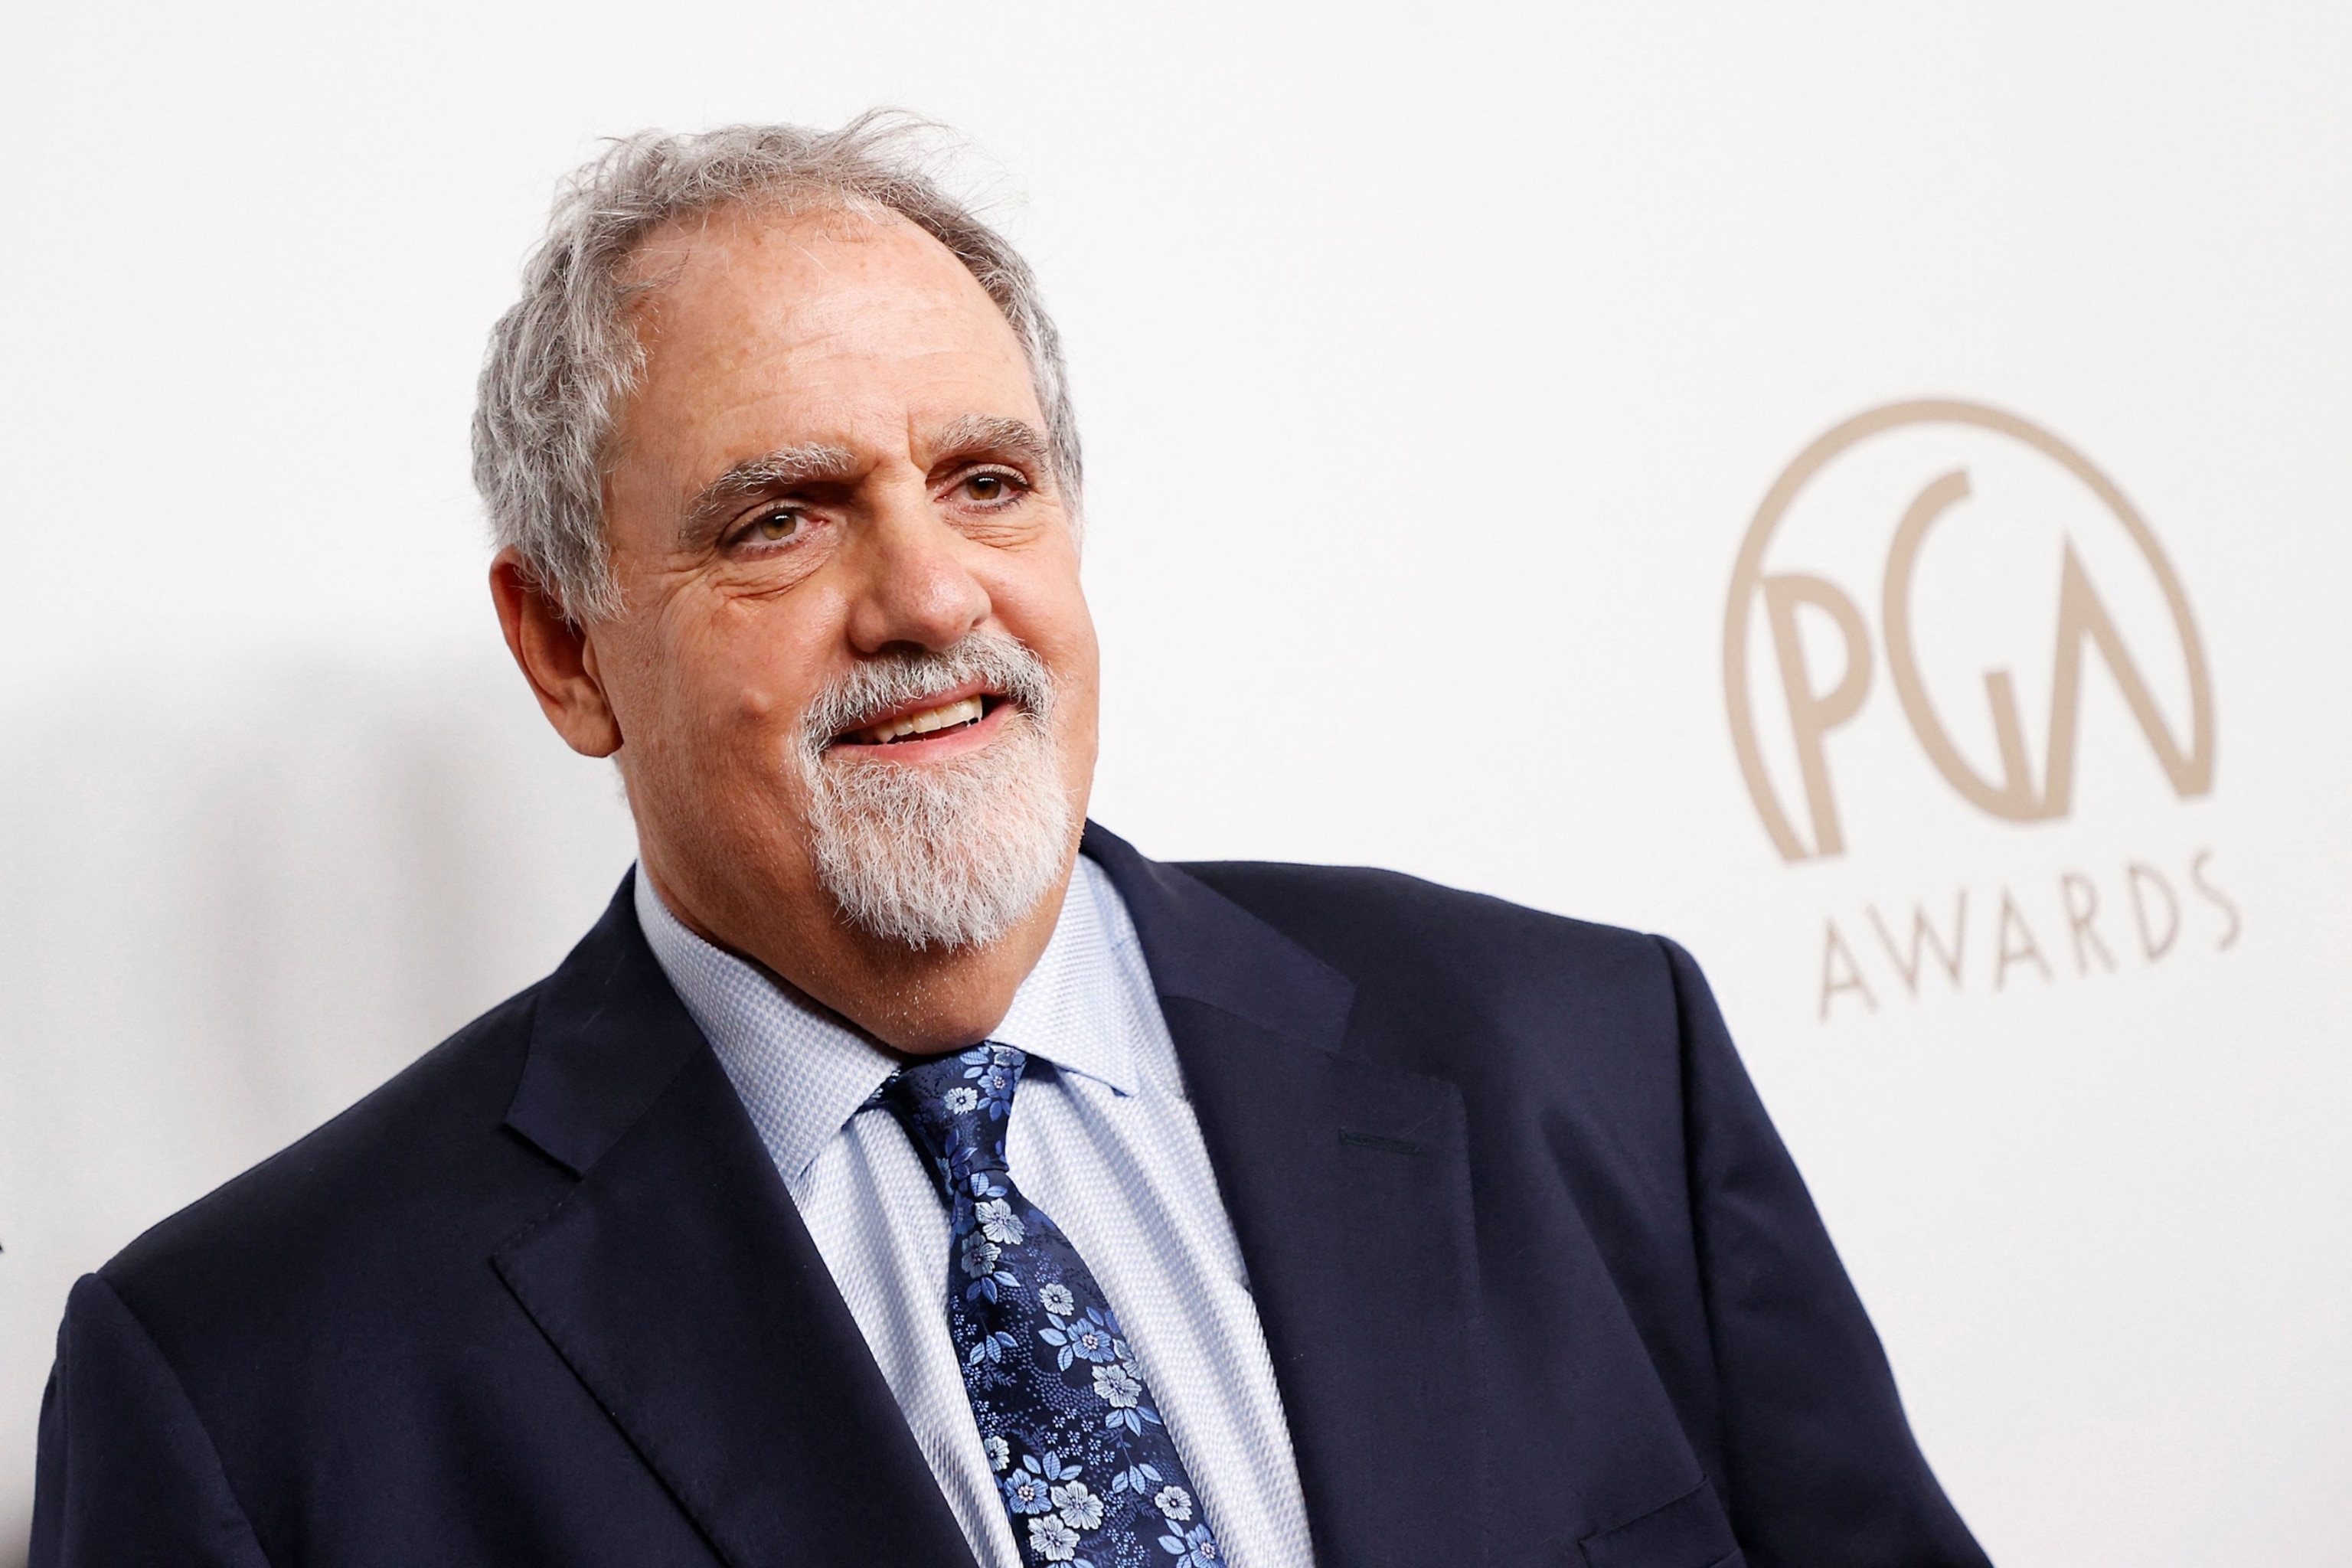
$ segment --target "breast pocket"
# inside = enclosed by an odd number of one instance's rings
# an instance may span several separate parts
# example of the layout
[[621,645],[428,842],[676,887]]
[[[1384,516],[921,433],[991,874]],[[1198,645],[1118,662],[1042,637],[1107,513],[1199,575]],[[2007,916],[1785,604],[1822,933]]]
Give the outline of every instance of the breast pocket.
[[1745,1560],[1712,1486],[1703,1480],[1697,1487],[1661,1507],[1624,1523],[1585,1538],[1580,1544],[1584,1568],[1745,1568]]

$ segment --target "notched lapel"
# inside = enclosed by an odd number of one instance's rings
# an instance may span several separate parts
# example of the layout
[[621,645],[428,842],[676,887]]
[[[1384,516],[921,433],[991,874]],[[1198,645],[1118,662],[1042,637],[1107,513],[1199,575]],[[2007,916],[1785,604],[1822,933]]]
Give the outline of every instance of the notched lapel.
[[1246,1266],[1297,1455],[1318,1561],[1330,1568],[1475,1563],[1484,1531],[1484,1471],[1475,1382],[1480,1326],[1465,1109],[1454,1084],[1345,1057],[1340,1048],[1354,990],[1347,980],[1249,913],[1179,870],[1143,860],[1120,840],[1090,826],[1086,851],[1110,873],[1135,921]]
[[604,915],[541,988],[525,1068],[506,1116],[506,1125],[577,1174],[583,1174],[640,1117],[689,1059],[709,1048],[645,941],[634,910],[635,868],[625,875]]
[[1475,1384],[1475,1281],[1463,1107],[1453,1087],[1314,1052],[1202,1003],[1172,997],[1162,1002],[1249,1275],[1289,1420],[1321,1563],[1334,1566],[1475,1561],[1480,1483]]
[[645,945],[624,887],[605,920],[551,981],[509,1125],[582,1175],[580,1184],[548,1214],[502,1246],[491,1261],[516,1300],[732,1568],[774,1565],[971,1564],[969,1549],[855,1322],[723,1071]]

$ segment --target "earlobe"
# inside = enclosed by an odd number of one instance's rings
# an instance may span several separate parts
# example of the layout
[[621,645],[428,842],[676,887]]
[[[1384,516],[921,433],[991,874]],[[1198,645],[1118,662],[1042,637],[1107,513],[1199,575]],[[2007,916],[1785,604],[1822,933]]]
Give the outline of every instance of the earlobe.
[[621,731],[601,680],[591,630],[568,618],[514,549],[502,550],[490,565],[489,586],[506,643],[551,725],[573,750],[590,757],[610,757],[622,744]]

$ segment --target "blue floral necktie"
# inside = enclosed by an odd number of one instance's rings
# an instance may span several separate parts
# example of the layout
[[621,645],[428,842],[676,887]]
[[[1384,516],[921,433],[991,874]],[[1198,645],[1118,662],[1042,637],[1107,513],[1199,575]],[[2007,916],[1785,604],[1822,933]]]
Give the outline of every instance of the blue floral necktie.
[[968,1395],[1008,1514],[1029,1563],[1087,1568],[1222,1568],[1223,1555],[1119,1325],[1100,1288],[1066,1234],[1012,1184],[1004,1156],[1009,1111],[1028,1058],[1017,1048],[986,1044],[911,1068],[885,1086],[884,1095],[933,1163],[952,1205],[947,1314]]

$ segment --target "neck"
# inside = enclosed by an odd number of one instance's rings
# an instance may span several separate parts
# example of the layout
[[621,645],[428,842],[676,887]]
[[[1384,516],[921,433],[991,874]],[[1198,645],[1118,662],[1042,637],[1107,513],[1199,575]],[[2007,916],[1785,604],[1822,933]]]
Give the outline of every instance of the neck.
[[731,888],[701,888],[691,876],[679,876],[647,847],[641,855],[640,870],[669,912],[703,940],[761,966],[880,1043],[908,1057],[929,1057],[967,1047],[984,1038],[1003,1021],[1020,985],[1037,963],[1056,926],[1076,864],[1075,845],[1060,878],[1030,914],[986,947],[912,949],[848,925],[823,893],[813,887],[805,897],[775,900]]

